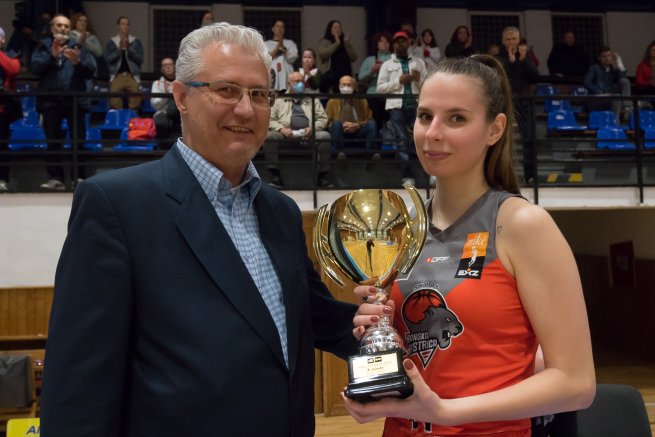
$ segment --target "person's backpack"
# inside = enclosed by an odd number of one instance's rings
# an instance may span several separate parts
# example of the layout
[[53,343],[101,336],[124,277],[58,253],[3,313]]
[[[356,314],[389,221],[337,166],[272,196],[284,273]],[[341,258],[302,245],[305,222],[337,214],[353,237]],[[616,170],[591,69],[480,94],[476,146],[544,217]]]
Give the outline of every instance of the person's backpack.
[[128,140],[145,140],[154,139],[156,136],[156,127],[153,118],[133,118],[129,120],[128,129]]

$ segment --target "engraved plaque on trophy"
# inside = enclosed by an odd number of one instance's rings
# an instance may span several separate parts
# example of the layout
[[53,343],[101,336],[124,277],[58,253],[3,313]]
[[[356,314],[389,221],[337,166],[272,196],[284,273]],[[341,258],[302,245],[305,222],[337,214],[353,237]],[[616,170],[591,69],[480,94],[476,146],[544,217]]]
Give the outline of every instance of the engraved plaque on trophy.
[[[325,205],[320,208],[314,227],[313,244],[319,263],[328,276],[341,286],[345,285],[341,274],[356,283],[372,283],[379,290],[373,303],[381,304],[388,298],[391,287],[398,273],[407,273],[415,262],[423,246],[427,230],[427,216],[421,197],[413,186],[405,186],[415,206],[415,214],[412,218],[401,196],[391,190],[365,189],[352,192],[335,200],[330,209]],[[348,358],[349,383],[345,392],[347,397],[362,402],[367,402],[390,396],[405,398],[413,393],[413,387],[402,365],[405,349],[402,339],[392,325],[389,317],[383,316],[377,323],[368,327],[360,342],[360,354]]]

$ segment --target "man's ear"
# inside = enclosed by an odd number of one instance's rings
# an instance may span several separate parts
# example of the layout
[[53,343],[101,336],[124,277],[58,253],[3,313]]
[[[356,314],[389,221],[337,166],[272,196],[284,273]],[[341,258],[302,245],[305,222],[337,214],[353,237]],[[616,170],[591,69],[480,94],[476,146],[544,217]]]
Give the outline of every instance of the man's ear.
[[506,128],[507,120],[507,116],[503,113],[499,113],[489,127],[489,135],[487,143],[490,146],[496,144],[503,134]]
[[173,84],[173,95],[176,105],[178,109],[181,114],[186,114],[188,110],[186,102],[189,90],[187,87],[180,82],[176,80]]

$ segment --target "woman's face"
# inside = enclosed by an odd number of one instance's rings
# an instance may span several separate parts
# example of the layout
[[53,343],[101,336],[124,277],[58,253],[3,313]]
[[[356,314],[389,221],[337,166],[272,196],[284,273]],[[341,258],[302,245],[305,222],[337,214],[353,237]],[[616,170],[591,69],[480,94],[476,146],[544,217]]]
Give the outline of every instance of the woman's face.
[[341,36],[342,31],[341,24],[338,22],[334,22],[331,27],[331,31],[332,35]]
[[422,35],[422,40],[424,45],[428,45],[429,46],[432,42],[432,37],[429,32],[424,32]]
[[88,18],[83,15],[79,17],[78,18],[75,25],[75,29],[79,32],[86,32],[88,24]]
[[378,51],[387,52],[390,50],[390,44],[386,37],[380,37],[379,42],[378,40],[377,47]]
[[468,38],[468,30],[464,27],[460,27],[457,34],[458,40],[462,43],[466,42],[466,41]]
[[315,64],[315,60],[312,51],[308,50],[303,51],[302,59],[302,63],[303,67],[305,70],[309,69],[314,68]]
[[481,98],[484,94],[481,83],[478,79],[458,74],[437,73],[424,82],[418,102],[417,117],[414,128],[414,138],[418,158],[426,172],[443,180],[454,177],[460,177],[464,180],[474,181],[484,177],[484,161],[488,148],[499,140],[504,130],[506,118],[504,114],[499,114],[493,122],[487,121],[487,105]]

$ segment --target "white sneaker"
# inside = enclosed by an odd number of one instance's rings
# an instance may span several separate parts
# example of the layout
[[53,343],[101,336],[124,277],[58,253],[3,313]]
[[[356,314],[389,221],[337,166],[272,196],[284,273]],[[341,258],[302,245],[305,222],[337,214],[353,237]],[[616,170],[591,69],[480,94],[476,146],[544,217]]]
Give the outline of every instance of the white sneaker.
[[3,180],[0,179],[0,192],[4,192],[8,191],[8,185],[7,181]]
[[47,181],[47,182],[40,185],[40,188],[48,190],[53,190],[62,191],[65,189],[65,185],[59,180],[55,179],[51,179]]
[[413,178],[403,178],[402,181],[402,186],[410,185],[415,186],[415,179]]

